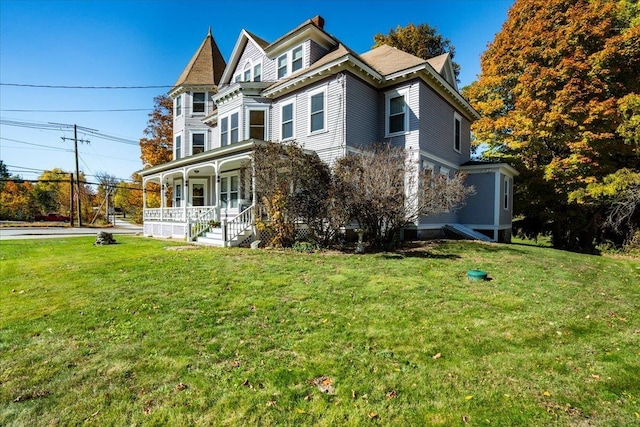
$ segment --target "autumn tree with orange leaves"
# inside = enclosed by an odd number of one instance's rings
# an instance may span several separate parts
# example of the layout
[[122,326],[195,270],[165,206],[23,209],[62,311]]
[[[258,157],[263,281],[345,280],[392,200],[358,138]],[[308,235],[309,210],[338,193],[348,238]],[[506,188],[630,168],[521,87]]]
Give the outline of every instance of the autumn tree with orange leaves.
[[145,167],[154,166],[168,162],[172,160],[173,140],[173,103],[172,99],[165,95],[161,95],[154,98],[154,109],[149,115],[148,125],[143,132],[145,136],[140,139],[141,156],[140,157]]
[[489,147],[484,156],[510,162],[521,171],[516,195],[515,211],[522,219],[516,222],[521,235],[550,234],[554,247],[576,250],[589,250],[604,239],[620,242],[625,238],[607,230],[605,219],[614,201],[598,192],[598,185],[603,185],[622,169],[640,173],[640,147],[637,132],[640,109],[635,108],[640,92],[640,28],[638,3],[630,0],[516,0],[503,27],[482,57],[480,79],[464,90],[465,95],[482,116],[472,127],[477,143]]

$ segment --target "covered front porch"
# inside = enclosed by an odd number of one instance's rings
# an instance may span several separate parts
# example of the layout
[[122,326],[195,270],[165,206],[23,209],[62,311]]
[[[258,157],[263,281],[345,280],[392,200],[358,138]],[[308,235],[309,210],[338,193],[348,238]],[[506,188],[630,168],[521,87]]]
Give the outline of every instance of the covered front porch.
[[231,245],[235,234],[241,229],[253,227],[253,202],[255,198],[250,164],[252,148],[257,141],[249,140],[184,158],[146,169],[140,173],[143,179],[143,232],[145,236],[183,239],[193,241],[215,229],[219,229],[225,246]]

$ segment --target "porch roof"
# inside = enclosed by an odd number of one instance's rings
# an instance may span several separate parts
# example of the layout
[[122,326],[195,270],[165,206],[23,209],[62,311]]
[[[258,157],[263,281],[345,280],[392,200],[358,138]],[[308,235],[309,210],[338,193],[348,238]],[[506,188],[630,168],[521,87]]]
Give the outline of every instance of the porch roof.
[[168,171],[177,168],[199,163],[206,161],[221,159],[231,155],[234,155],[252,151],[254,146],[265,143],[264,141],[255,139],[250,139],[208,151],[194,155],[175,160],[162,164],[154,166],[136,172],[143,177],[162,172]]

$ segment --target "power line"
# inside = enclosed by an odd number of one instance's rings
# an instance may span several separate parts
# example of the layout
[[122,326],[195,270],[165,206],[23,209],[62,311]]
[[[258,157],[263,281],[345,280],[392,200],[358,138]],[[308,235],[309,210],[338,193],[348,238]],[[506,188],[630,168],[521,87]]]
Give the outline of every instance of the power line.
[[20,109],[4,109],[0,110],[0,112],[16,112],[39,113],[90,113],[113,112],[124,112],[147,111],[153,110],[149,108],[136,108],[134,109],[88,109],[66,110],[52,110]]
[[39,85],[33,84],[11,83],[0,83],[0,86],[24,87],[33,88],[61,89],[88,89],[111,90],[145,89],[172,88],[174,85],[158,85],[136,86],[85,86],[63,85]]

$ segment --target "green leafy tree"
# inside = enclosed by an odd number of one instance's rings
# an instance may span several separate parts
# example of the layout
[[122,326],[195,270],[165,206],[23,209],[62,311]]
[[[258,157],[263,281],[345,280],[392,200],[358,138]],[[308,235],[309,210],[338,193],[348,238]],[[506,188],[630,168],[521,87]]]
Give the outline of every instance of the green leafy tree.
[[640,153],[633,137],[637,128],[637,111],[633,106],[640,87],[637,71],[640,67],[640,26],[632,26],[638,16],[638,8],[627,1],[593,0],[516,0],[503,27],[482,57],[480,79],[465,89],[465,95],[482,116],[472,127],[477,143],[487,145],[486,157],[498,158],[514,163],[521,172],[515,205],[517,214],[524,218],[519,224],[521,234],[535,236],[540,233],[550,234],[555,247],[587,251],[603,237],[605,217],[610,206],[607,201],[590,195],[587,188],[624,167],[634,171],[640,170]]
[[[374,36],[374,48],[385,44],[396,48],[426,60],[448,52],[451,56],[452,61],[455,54],[455,47],[451,44],[450,40],[437,33],[437,29],[425,23],[417,25],[411,23],[404,27],[398,25],[395,29],[391,29],[387,35],[379,33]],[[459,64],[453,62],[453,66],[456,78],[458,77],[460,69]]]

